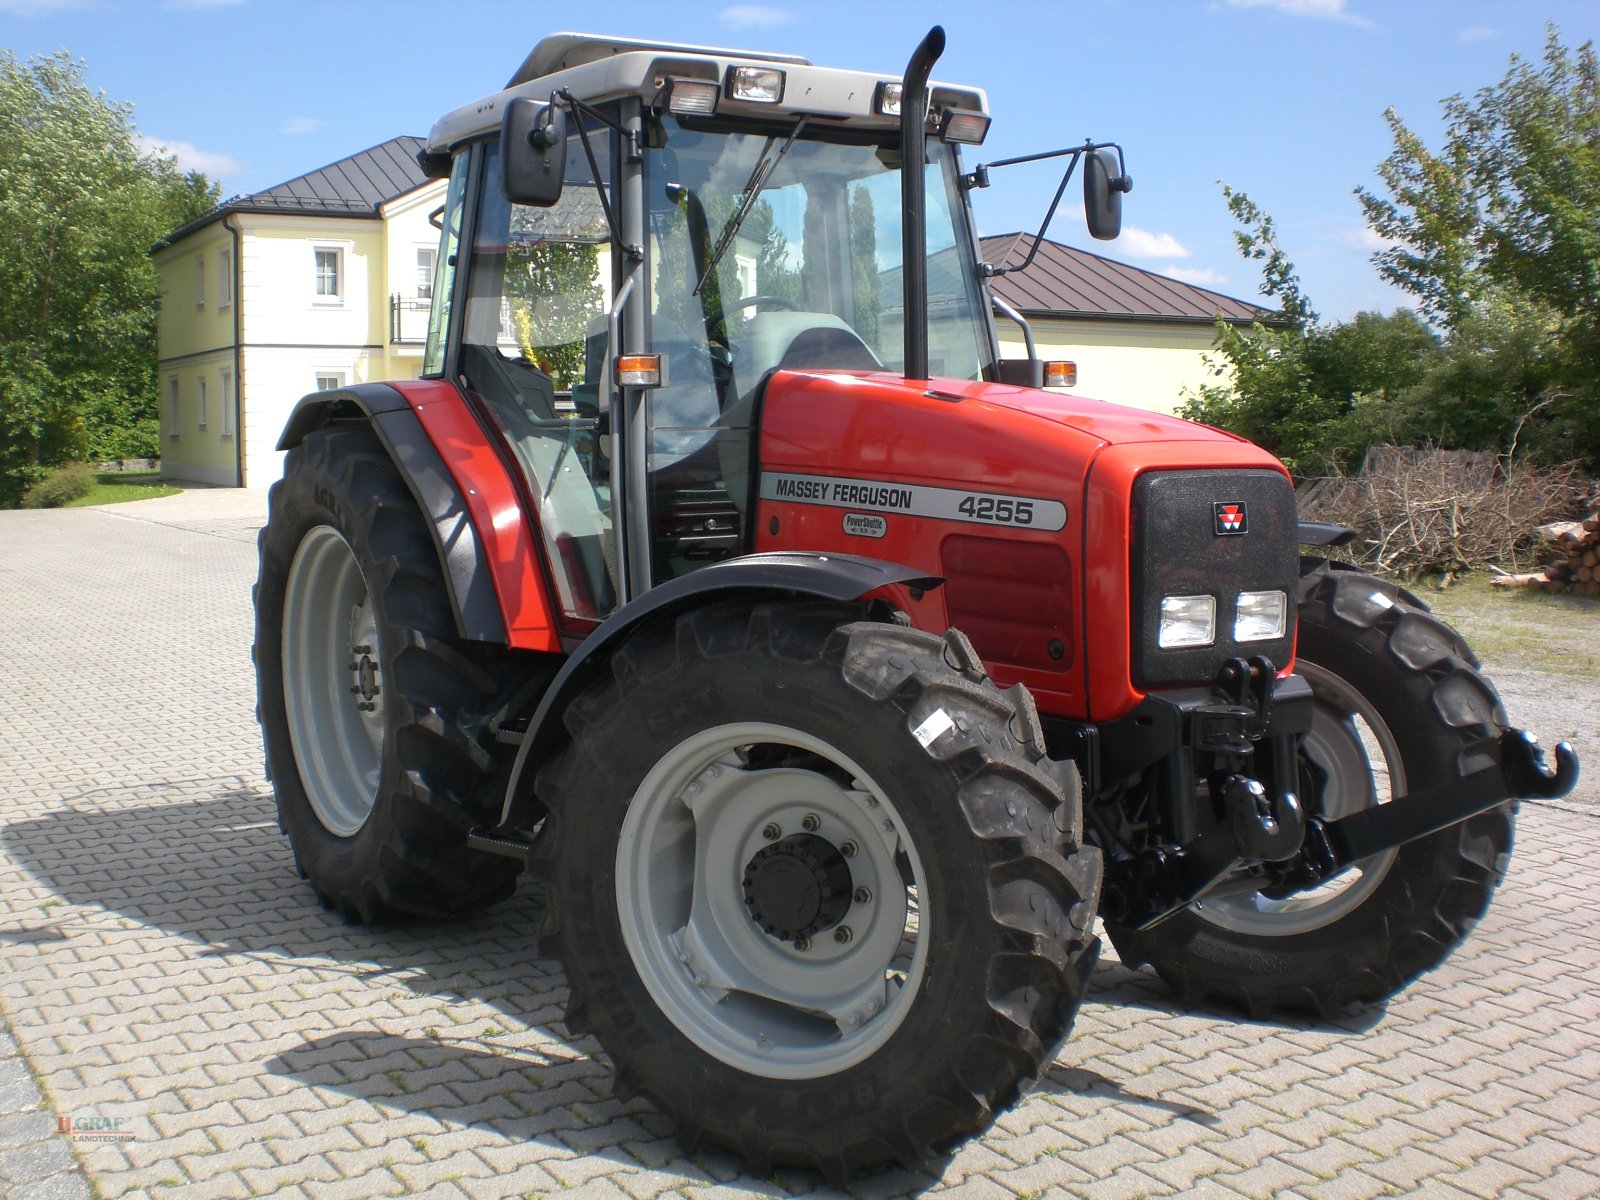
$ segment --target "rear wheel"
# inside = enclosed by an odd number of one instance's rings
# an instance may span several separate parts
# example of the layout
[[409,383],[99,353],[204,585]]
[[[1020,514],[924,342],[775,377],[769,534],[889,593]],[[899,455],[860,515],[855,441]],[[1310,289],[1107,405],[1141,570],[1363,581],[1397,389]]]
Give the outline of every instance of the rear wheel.
[[[1444,960],[1480,918],[1504,873],[1512,844],[1513,812],[1508,805],[1362,861],[1320,888],[1288,896],[1248,891],[1206,899],[1145,932],[1108,924],[1107,931],[1127,964],[1149,963],[1190,1003],[1212,1000],[1241,1004],[1256,1016],[1302,1008],[1330,1017],[1348,1002],[1381,1000]],[[1315,703],[1312,727],[1302,744],[1302,776],[1321,796],[1319,812],[1334,819],[1488,766],[1505,720],[1496,694],[1461,637],[1399,589],[1372,576],[1315,563],[1302,579],[1296,668],[1311,686]]]
[[326,904],[354,922],[438,917],[476,910],[511,893],[517,863],[468,851],[465,832],[494,812],[499,794],[493,783],[505,754],[480,735],[495,705],[533,670],[522,657],[459,640],[432,542],[420,510],[375,434],[363,424],[315,430],[288,457],[284,478],[271,492],[269,521],[260,538],[260,571],[256,590],[258,709],[280,815],[300,869]]
[[984,1127],[1047,1067],[1067,1033],[1096,953],[1091,928],[1099,878],[1098,853],[1078,846],[1081,796],[1076,771],[1046,760],[1031,700],[994,690],[965,640],[860,620],[833,606],[731,604],[698,611],[635,637],[616,656],[613,671],[568,711],[569,747],[541,773],[537,790],[552,812],[541,851],[549,881],[546,943],[561,955],[571,986],[568,1025],[594,1034],[613,1060],[620,1093],[642,1092],[675,1118],[683,1142],[731,1147],[763,1174],[778,1162],[810,1166],[835,1180],[882,1163],[915,1165]]

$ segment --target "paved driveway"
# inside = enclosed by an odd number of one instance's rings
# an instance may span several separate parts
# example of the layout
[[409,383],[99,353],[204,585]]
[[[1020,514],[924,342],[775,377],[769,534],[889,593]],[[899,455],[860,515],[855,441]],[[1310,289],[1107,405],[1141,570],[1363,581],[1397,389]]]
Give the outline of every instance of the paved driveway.
[[[373,1195],[646,1197],[822,1194],[821,1182],[793,1171],[754,1181],[725,1156],[683,1157],[650,1107],[611,1099],[605,1070],[560,1029],[564,975],[538,948],[535,889],[470,922],[397,931],[350,929],[322,910],[294,873],[260,769],[248,651],[258,494],[197,492],[113,509],[0,514],[0,1000],[16,1040],[0,1034],[0,1194],[9,1198],[83,1195],[122,1196]],[[1037,1092],[951,1161],[940,1179],[896,1171],[859,1181],[854,1195],[1367,1197],[1381,1195],[1591,1197],[1600,1194],[1600,824],[1590,781],[1579,804],[1525,805],[1509,878],[1491,911],[1459,955],[1389,1004],[1336,1021],[1254,1022],[1186,1010],[1149,975],[1103,963],[1073,1037]]]

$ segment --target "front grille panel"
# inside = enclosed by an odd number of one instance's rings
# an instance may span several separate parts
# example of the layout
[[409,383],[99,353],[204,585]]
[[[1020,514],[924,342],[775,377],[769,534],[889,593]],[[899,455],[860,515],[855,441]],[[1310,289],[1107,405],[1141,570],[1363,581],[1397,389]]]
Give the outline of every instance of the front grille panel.
[[[1133,487],[1131,567],[1131,658],[1133,682],[1139,688],[1198,685],[1211,682],[1227,659],[1265,654],[1280,666],[1289,660],[1294,640],[1298,555],[1297,516],[1292,486],[1284,476],[1269,470],[1215,470],[1153,471],[1140,476]],[[1213,595],[1217,603],[1217,639],[1211,646],[1163,650],[1156,644],[1162,596]],[[1290,608],[1283,638],[1238,644],[1232,640],[1237,595],[1242,591],[1285,591]],[[1244,532],[1231,532],[1242,523]]]

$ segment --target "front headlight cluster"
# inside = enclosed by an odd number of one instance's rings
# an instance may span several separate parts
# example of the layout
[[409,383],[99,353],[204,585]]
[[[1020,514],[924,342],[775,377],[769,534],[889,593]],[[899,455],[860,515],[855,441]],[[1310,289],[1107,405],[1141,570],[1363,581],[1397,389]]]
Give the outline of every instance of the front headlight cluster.
[[[1157,643],[1162,650],[1210,646],[1217,640],[1217,597],[1207,595],[1166,596],[1161,599]],[[1285,591],[1240,592],[1235,599],[1233,641],[1239,643],[1270,641],[1283,637],[1286,631],[1288,601]]]

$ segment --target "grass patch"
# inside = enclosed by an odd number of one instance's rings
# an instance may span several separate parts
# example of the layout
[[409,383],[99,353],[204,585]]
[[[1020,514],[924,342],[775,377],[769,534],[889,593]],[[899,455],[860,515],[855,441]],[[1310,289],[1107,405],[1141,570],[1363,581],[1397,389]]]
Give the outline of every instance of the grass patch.
[[1476,573],[1458,579],[1442,592],[1427,580],[1410,586],[1438,615],[1461,632],[1477,654],[1489,665],[1592,678],[1600,676],[1600,598],[1560,594],[1545,594],[1531,589],[1492,587],[1489,575]]
[[158,472],[103,472],[95,474],[95,484],[87,495],[69,502],[65,507],[82,507],[121,503],[178,494],[182,489],[162,481]]

